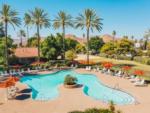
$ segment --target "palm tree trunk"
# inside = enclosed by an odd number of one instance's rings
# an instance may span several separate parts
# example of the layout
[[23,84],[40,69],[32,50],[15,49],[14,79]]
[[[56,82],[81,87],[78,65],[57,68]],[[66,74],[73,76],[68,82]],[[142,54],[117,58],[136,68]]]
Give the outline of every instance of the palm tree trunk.
[[113,44],[115,41],[115,35],[113,35]]
[[27,39],[29,39],[29,30],[27,25]]
[[65,60],[65,26],[63,24],[63,60]]
[[5,23],[5,62],[6,68],[7,70],[9,66],[7,65],[9,65],[8,60],[8,43],[7,30],[8,25],[6,21]]
[[87,28],[87,63],[89,66],[89,28]]
[[37,25],[37,34],[38,46],[38,66],[40,66],[40,36],[39,29],[39,25]]
[[22,34],[20,37],[20,47],[22,47]]

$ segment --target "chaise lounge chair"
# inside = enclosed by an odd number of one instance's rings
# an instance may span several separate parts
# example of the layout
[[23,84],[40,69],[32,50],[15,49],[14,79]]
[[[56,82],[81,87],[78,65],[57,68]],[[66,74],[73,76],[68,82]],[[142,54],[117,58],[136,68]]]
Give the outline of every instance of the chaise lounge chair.
[[140,81],[134,83],[135,86],[146,86],[148,84],[145,84],[145,80],[144,79]]
[[129,80],[132,82],[139,82],[140,81],[139,77],[135,77],[135,78]]
[[115,74],[115,76],[122,77],[123,76],[122,71],[119,71],[119,72]]

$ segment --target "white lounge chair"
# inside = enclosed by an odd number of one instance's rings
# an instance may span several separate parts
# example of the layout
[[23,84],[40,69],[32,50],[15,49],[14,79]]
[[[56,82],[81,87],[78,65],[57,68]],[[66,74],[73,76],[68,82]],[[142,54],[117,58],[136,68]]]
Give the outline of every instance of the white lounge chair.
[[27,72],[29,72],[30,74],[31,71],[29,67],[27,70]]
[[135,77],[135,78],[129,80],[132,82],[139,82],[140,81],[139,77]]
[[21,69],[21,73],[24,73],[25,72],[24,69]]
[[74,68],[74,66],[75,65],[71,64],[71,68]]
[[96,70],[98,73],[100,71],[99,67],[97,67]]
[[119,71],[119,72],[115,74],[115,76],[122,77],[123,75],[122,76],[122,71]]
[[108,69],[104,68],[100,71],[103,73],[107,72],[107,70]]
[[21,70],[19,68],[16,72],[17,74],[21,74]]
[[128,79],[134,79],[135,77],[135,75],[131,75],[124,78]]
[[135,82],[134,85],[137,86],[146,86],[148,84],[145,84],[145,80],[143,78],[143,80]]
[[4,75],[3,74],[2,70],[1,72],[0,70],[0,76]]
[[13,75],[13,74],[12,70],[9,70],[9,74],[12,75]]
[[14,68],[12,71],[12,75],[15,75],[16,74],[16,70]]
[[78,68],[78,64],[75,64],[75,68]]
[[85,70],[88,70],[88,66],[86,66]]
[[106,73],[107,74],[111,74],[111,72],[109,68]]
[[6,72],[8,71],[4,71],[3,76],[7,76],[10,75]]
[[86,69],[84,70],[90,71],[91,70],[91,66],[86,66]]

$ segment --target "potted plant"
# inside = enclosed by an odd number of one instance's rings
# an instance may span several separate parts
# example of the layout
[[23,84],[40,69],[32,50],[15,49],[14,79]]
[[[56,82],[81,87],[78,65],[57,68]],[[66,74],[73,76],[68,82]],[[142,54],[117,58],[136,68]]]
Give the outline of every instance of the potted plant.
[[67,88],[73,88],[77,87],[77,78],[70,75],[67,75],[64,80],[64,86]]

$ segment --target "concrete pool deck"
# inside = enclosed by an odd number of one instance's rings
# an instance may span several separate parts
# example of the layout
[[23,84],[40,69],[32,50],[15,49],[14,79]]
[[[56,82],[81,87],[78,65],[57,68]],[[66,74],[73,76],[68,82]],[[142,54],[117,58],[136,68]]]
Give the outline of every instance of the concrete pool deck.
[[[65,88],[61,85],[59,88],[60,92],[60,96],[56,99],[48,101],[35,101],[30,98],[29,98],[22,100],[12,100],[4,101],[5,94],[6,90],[4,89],[0,89],[0,103],[4,103],[2,104],[0,104],[0,113],[66,113],[70,111],[77,110],[83,110],[87,108],[97,107],[100,108],[107,107],[109,106],[101,101],[95,100],[90,97],[85,95],[82,91],[82,88],[71,89],[67,89]],[[98,78],[106,85],[113,87],[117,84],[119,84],[119,88],[131,94],[141,103],[136,105],[135,104],[129,105],[119,105],[115,107],[120,110],[124,113],[150,113],[149,106],[150,108],[150,86],[146,87],[135,87],[129,80],[122,78],[104,75],[98,72],[90,71],[86,71],[83,69],[76,69],[76,72],[83,73],[91,73],[97,75]],[[21,90],[23,90],[28,88],[29,87],[24,84],[22,84],[19,82],[15,85]],[[44,73],[50,73],[48,72],[41,72]],[[22,94],[17,94],[20,95]]]

